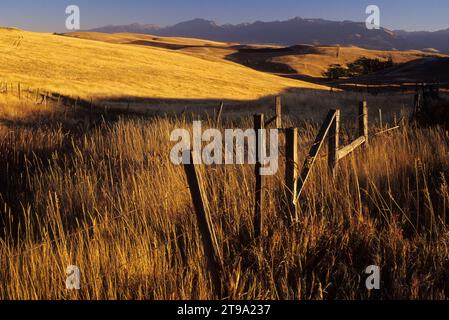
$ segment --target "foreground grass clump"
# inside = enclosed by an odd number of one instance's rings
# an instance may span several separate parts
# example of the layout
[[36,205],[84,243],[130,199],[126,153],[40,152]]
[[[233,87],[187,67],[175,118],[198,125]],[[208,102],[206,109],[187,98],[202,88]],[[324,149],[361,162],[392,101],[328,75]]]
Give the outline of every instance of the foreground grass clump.
[[[105,120],[87,130],[80,131],[76,124],[76,115],[50,106],[44,107],[0,95],[1,122],[0,127],[0,203],[1,212],[0,253],[0,299],[209,299],[214,297],[206,269],[201,242],[183,169],[171,164],[169,134],[175,128],[192,126],[187,118],[124,118],[114,121]],[[252,230],[254,179],[252,166],[206,167],[201,170],[217,235],[225,260],[226,276],[232,299],[409,299],[447,299],[449,292],[447,277],[449,265],[447,214],[449,199],[448,135],[441,128],[415,128],[407,123],[400,130],[371,142],[370,148],[343,161],[335,181],[329,176],[325,159],[319,161],[301,199],[301,219],[296,228],[289,228],[284,224],[280,210],[282,195],[283,167],[276,176],[268,178],[265,209],[266,225],[260,244],[251,242]],[[292,116],[285,125],[300,125],[300,156],[302,161],[318,129],[318,123],[300,121]],[[381,290],[371,293],[366,290],[364,269],[371,264],[381,266]],[[76,264],[81,270],[81,291],[65,290],[66,268]],[[240,120],[226,119],[223,127],[252,126],[251,117],[242,116]],[[349,141],[355,133],[347,129],[342,140]]]

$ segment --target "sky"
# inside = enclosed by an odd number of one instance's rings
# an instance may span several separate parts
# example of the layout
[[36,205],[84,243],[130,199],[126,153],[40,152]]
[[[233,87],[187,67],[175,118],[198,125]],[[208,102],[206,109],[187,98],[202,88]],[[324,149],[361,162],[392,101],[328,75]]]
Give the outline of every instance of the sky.
[[245,22],[284,20],[299,16],[303,18],[320,18],[332,20],[338,20],[365,21],[367,16],[365,10],[368,5],[376,5],[380,8],[381,18],[381,26],[393,30],[401,29],[410,31],[425,30],[431,31],[449,28],[449,1],[445,0],[310,0],[191,0],[77,0],[0,0],[0,26],[11,26],[34,31],[57,32],[64,32],[66,17],[65,8],[69,5],[78,5],[80,9],[81,23],[81,29],[88,29],[113,24],[147,23],[165,26],[196,18],[202,18],[215,21],[220,24],[230,23],[234,24]]

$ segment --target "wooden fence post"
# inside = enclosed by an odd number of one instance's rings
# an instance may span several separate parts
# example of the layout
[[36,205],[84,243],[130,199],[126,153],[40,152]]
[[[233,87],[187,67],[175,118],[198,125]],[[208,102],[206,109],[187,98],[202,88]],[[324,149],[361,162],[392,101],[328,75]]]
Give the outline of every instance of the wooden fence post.
[[298,143],[297,139],[298,135],[298,128],[290,128],[286,130],[286,161],[285,174],[286,198],[287,205],[286,206],[286,216],[290,224],[292,224],[298,221],[297,203],[296,199],[297,193],[298,165]]
[[221,121],[221,117],[224,105],[224,104],[225,103],[221,102],[218,113],[215,120],[216,127],[219,127]]
[[338,150],[338,156],[337,161],[339,161],[347,156],[353,152],[359,147],[363,145],[365,142],[365,137],[361,136],[348,145]]
[[329,146],[328,157],[328,164],[331,174],[335,177],[337,171],[338,161],[339,140],[340,118],[340,110],[335,110],[335,118],[330,128],[329,137],[329,141],[328,148]]
[[281,96],[276,96],[275,101],[276,122],[276,127],[277,129],[282,128],[282,107]]
[[381,129],[383,129],[383,123],[382,119],[383,121],[382,116],[382,111],[379,107],[378,113],[379,111],[379,124]]
[[190,163],[183,165],[189,186],[192,199],[194,206],[199,228],[202,238],[205,254],[215,293],[219,298],[223,297],[222,277],[223,275],[223,264],[215,232],[213,228],[212,222],[205,196],[202,181],[200,176],[196,170],[195,164],[193,164],[194,154],[190,151]]
[[20,101],[21,99],[21,85],[19,81],[18,86],[18,97]]
[[263,132],[264,126],[264,114],[254,115],[254,128],[256,135],[256,150],[255,148],[256,155],[255,176],[256,180],[255,197],[254,227],[254,235],[256,239],[262,234],[263,226],[263,214],[262,210],[264,197],[264,177],[260,173],[262,166],[262,161],[261,156],[262,152],[262,148],[265,147],[264,139],[265,139]]
[[368,127],[369,129],[368,122],[368,109],[367,102],[365,101],[361,101],[359,107],[359,136],[364,136],[365,138],[365,145],[364,143],[365,148],[368,147],[369,143],[369,135]]
[[418,92],[416,92],[414,98],[414,112],[415,114],[421,111],[422,108],[421,107],[422,98],[420,93]]
[[336,110],[330,110],[326,117],[326,118],[320,129],[316,138],[310,150],[308,155],[305,160],[301,172],[300,177],[297,183],[298,184],[297,188],[298,192],[296,199],[297,203],[301,195],[305,185],[308,180],[311,171],[313,167],[316,160],[318,154],[321,149],[325,139],[329,132],[331,126],[335,119],[336,115]]

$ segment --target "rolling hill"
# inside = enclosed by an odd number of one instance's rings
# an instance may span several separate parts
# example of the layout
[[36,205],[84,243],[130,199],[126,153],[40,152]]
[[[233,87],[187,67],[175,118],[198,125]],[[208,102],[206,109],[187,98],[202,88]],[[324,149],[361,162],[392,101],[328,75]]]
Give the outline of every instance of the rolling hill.
[[207,60],[216,61],[225,60],[235,62],[260,71],[284,75],[295,75],[314,78],[322,78],[325,71],[333,64],[345,65],[354,61],[361,57],[376,58],[384,60],[391,58],[394,62],[399,64],[431,56],[437,57],[442,55],[414,50],[408,51],[393,51],[371,50],[356,47],[332,46],[297,45],[287,47],[271,45],[246,45],[188,38],[170,37],[164,37],[152,35],[121,33],[76,32],[67,34],[67,36],[119,44],[125,44],[152,47],[160,47],[180,52]]
[[219,99],[250,100],[279,93],[290,88],[309,88],[324,89],[325,87],[305,82],[287,79],[256,71],[233,62],[221,60],[208,60],[160,47],[144,47],[133,45],[122,45],[50,34],[29,32],[10,28],[0,28],[0,55],[2,62],[0,66],[1,81],[22,83],[24,87],[40,88],[62,94],[96,99],[129,97],[171,99]]

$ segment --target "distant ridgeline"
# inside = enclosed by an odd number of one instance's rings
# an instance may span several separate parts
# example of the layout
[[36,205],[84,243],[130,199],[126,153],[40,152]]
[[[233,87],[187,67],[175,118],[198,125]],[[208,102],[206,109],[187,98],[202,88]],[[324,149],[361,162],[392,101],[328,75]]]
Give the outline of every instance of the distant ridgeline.
[[297,17],[289,20],[283,21],[244,23],[236,25],[219,25],[210,20],[198,19],[179,23],[173,26],[161,27],[151,24],[112,25],[89,30],[99,32],[114,33],[123,32],[148,34],[161,36],[190,37],[226,42],[291,45],[302,44],[357,46],[369,49],[388,50],[410,50],[414,49],[435,52],[449,53],[449,29],[432,32],[419,32],[393,31],[383,28],[376,30],[368,30],[364,22],[341,21],[331,21],[320,19],[305,19]]

